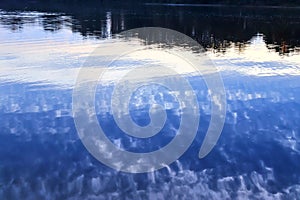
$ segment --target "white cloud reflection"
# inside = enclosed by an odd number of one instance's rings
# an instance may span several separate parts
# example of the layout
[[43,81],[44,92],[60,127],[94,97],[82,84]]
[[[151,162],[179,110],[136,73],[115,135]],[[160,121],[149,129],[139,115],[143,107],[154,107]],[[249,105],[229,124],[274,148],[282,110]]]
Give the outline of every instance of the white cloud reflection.
[[[0,82],[15,82],[20,83],[24,82],[56,85],[60,87],[69,88],[74,85],[79,69],[84,63],[87,56],[98,47],[106,44],[109,40],[82,39],[79,34],[67,29],[62,29],[53,33],[46,32],[40,28],[33,25],[29,24],[24,26],[22,32],[11,32],[0,25],[0,41],[1,45],[0,52]],[[281,56],[276,52],[268,49],[262,35],[256,35],[251,39],[249,43],[242,52],[237,50],[234,45],[226,50],[226,53],[220,54],[209,51],[207,53],[220,71],[234,71],[245,75],[258,76],[272,76],[283,75],[296,76],[300,75],[300,55],[285,56]],[[136,52],[122,58],[117,62],[120,67],[121,64],[126,71],[110,71],[108,77],[115,79],[120,75],[124,74],[137,58],[140,62],[133,65],[141,64],[142,60],[145,60],[160,64],[173,66],[176,71],[180,73],[191,73],[192,69],[184,60],[173,55],[156,52],[148,50]],[[111,35],[110,30],[106,32]],[[109,12],[107,19],[109,22]],[[118,49],[118,43],[116,42],[116,46]],[[108,52],[108,54],[113,54],[113,52]]]
[[240,73],[245,75],[256,76],[283,76],[287,75],[292,76],[300,76],[300,56],[299,54],[283,56],[272,50],[268,49],[262,35],[258,34],[251,39],[248,44],[242,52],[237,50],[233,45],[227,49],[225,54],[219,54],[209,51],[208,54],[220,71],[232,71]]

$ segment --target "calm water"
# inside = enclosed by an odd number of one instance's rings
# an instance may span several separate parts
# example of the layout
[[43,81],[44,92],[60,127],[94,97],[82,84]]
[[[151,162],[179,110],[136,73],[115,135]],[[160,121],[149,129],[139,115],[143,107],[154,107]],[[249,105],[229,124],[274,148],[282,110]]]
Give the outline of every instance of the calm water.
[[[59,5],[38,5],[27,8],[0,4],[0,175],[0,199],[7,199],[192,199],[300,199],[300,193],[300,39],[300,20],[299,9],[290,9],[210,8],[151,6],[123,7],[103,5],[91,6],[72,6],[65,8]],[[97,47],[113,42],[118,46],[113,36],[121,31],[144,26],[156,26],[174,29],[186,34],[199,42],[206,50],[207,55],[219,70],[223,78],[227,101],[227,109],[225,125],[219,141],[211,153],[203,159],[198,159],[198,153],[210,120],[210,96],[202,78],[190,76],[189,80],[197,93],[200,107],[200,128],[192,145],[180,159],[169,166],[153,173],[137,174],[129,174],[115,171],[103,165],[91,156],[79,140],[72,115],[72,92],[79,69],[86,66],[86,60]],[[117,145],[132,151],[153,151],[169,142],[174,135],[172,131],[178,127],[180,115],[178,105],[172,95],[158,100],[166,103],[168,115],[164,139],[154,138],[150,140],[128,140],[117,127],[111,115],[109,104],[112,85],[104,86],[99,85],[96,97],[100,102],[96,107],[98,117],[111,140]],[[147,114],[149,99],[143,96],[132,101],[132,118],[141,125],[149,123],[149,118]],[[118,64],[125,67],[142,64],[121,60]],[[139,38],[144,42],[152,42],[150,37]]]

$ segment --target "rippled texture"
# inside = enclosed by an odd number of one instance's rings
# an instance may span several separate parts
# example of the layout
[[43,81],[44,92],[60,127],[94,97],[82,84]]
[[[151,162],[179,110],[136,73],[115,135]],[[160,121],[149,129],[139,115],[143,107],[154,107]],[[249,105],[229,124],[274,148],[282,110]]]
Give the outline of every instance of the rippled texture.
[[[288,39],[292,44],[271,42],[266,35],[254,33],[246,40],[242,37],[224,41],[206,32],[194,31],[195,38],[201,38],[200,43],[206,47],[208,55],[219,69],[224,81],[228,105],[225,125],[220,139],[211,153],[203,159],[198,160],[198,153],[210,119],[210,97],[204,82],[200,77],[187,76],[197,94],[200,107],[200,128],[192,145],[180,159],[164,169],[148,174],[128,174],[115,171],[101,164],[89,154],[78,138],[71,112],[72,91],[78,71],[89,54],[98,46],[110,42],[114,34],[134,25],[126,22],[133,21],[139,26],[138,20],[147,23],[147,13],[143,18],[131,16],[130,10],[120,10],[120,18],[114,18],[116,10],[101,10],[100,22],[101,26],[99,31],[84,29],[85,23],[79,23],[75,15],[40,12],[0,12],[0,185],[0,199],[179,199],[297,199],[300,195],[300,84],[299,79],[300,67],[299,44],[292,42],[298,40],[297,36],[289,35]],[[115,144],[133,151],[149,151],[165,144],[176,133],[170,131],[165,133],[163,140],[154,138],[150,141],[133,141],[123,136],[121,131],[115,126],[109,107],[109,97],[100,94],[110,94],[112,87],[99,85],[98,93],[99,104],[96,105],[98,118],[108,132],[108,136]],[[132,117],[138,124],[148,124],[147,105],[149,99],[156,97],[146,89],[144,93],[138,91],[132,103]],[[176,129],[181,111],[171,95],[158,96],[158,101],[164,102],[169,116],[166,126],[168,131]],[[141,64],[124,60],[119,64],[125,67]],[[299,17],[294,15],[281,20],[295,19],[290,22],[297,25]],[[181,14],[185,20],[190,18],[190,15],[186,10]],[[178,18],[175,11],[169,10],[170,17]],[[162,22],[155,22],[151,25],[161,25]],[[193,26],[188,25],[188,30],[192,30]],[[274,29],[273,35],[279,34]],[[211,40],[218,42],[204,43]],[[212,16],[211,20],[219,19]],[[223,29],[225,38],[226,29]],[[95,20],[89,16],[90,21]]]

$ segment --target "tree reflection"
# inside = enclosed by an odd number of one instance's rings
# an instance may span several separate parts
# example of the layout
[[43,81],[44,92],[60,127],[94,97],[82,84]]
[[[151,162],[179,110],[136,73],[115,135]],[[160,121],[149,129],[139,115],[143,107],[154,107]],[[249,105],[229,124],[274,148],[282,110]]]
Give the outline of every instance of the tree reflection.
[[41,17],[41,24],[43,27],[45,31],[50,31],[52,32],[60,30],[63,26],[64,23],[65,25],[65,21],[62,16],[57,15],[53,14],[46,14],[42,16]]
[[[269,49],[277,52],[281,55],[293,53],[299,53],[299,42],[298,37],[300,34],[300,19],[298,14],[290,10],[267,10],[237,8],[186,8],[158,7],[145,6],[127,7],[108,6],[103,3],[99,3],[92,6],[79,4],[68,6],[60,6],[57,4],[46,5],[40,3],[29,9],[42,11],[42,13],[36,13],[31,15],[25,12],[4,12],[0,13],[0,24],[13,31],[21,30],[25,24],[38,22],[42,26],[44,30],[54,32],[66,28],[79,33],[84,37],[105,38],[109,38],[113,35],[129,29],[148,26],[169,28],[183,33],[191,37],[197,41],[206,49],[213,49],[214,52],[225,52],[233,43],[237,51],[242,52],[250,39],[258,33],[262,33],[265,37],[265,41]],[[18,11],[18,6],[6,8],[8,10],[13,9]]]

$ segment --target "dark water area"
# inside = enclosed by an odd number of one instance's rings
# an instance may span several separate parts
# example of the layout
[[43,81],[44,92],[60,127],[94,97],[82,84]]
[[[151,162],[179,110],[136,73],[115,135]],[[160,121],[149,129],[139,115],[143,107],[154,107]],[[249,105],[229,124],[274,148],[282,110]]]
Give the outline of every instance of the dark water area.
[[[153,5],[146,6],[142,4],[133,5],[130,3],[123,5],[125,3],[109,3],[105,2],[89,3],[80,3],[64,6],[64,3],[28,3],[24,5],[18,2],[12,5],[5,3],[0,4],[5,9],[11,11],[39,11],[48,13],[41,17],[44,30],[49,31],[57,31],[65,26],[70,26],[73,32],[78,32],[85,37],[90,37],[103,38],[107,37],[106,32],[106,28],[108,17],[111,22],[110,34],[115,34],[125,30],[142,27],[160,27],[173,29],[185,34],[196,40],[202,45],[207,48],[213,48],[225,50],[230,44],[230,42],[237,42],[242,49],[244,45],[253,35],[260,33],[264,35],[269,48],[274,49],[281,53],[298,52],[300,43],[299,39],[300,31],[300,24],[299,9],[292,7],[283,8],[261,7],[232,7],[226,6],[216,7],[212,6],[194,7],[184,7]],[[20,15],[7,18],[1,22],[13,30],[16,29],[22,29],[23,23],[30,23],[30,18],[23,17]],[[71,19],[65,19],[64,15],[69,15]]]
[[[74,4],[66,6],[62,3],[7,3],[0,2],[0,199],[257,199],[300,199],[300,54],[300,13],[298,8],[196,7],[153,6],[108,4],[104,2],[97,4]],[[146,26],[169,28],[184,33],[200,43],[205,49],[207,55],[217,68],[223,79],[227,103],[225,124],[219,141],[207,157],[199,159],[198,154],[211,118],[211,97],[202,77],[186,76],[196,94],[199,104],[200,122],[196,138],[186,152],[176,161],[169,166],[151,173],[133,174],[120,172],[103,165],[86,150],[79,138],[72,113],[72,94],[76,78],[80,68],[87,67],[85,61],[96,48],[110,42],[119,45],[114,36],[125,30]],[[137,139],[124,134],[117,126],[112,115],[110,106],[112,85],[98,85],[96,98],[99,102],[96,106],[98,120],[112,142],[121,148],[136,152],[146,152],[155,150],[169,142],[176,133],[181,112],[175,99],[166,90],[160,91],[163,95],[157,102],[166,106],[168,119],[164,128],[160,134],[148,140]],[[149,123],[148,110],[153,94],[136,93],[137,98],[131,102],[131,116],[136,123],[142,125]],[[151,43],[153,38],[150,34],[139,38],[142,42]],[[119,65],[129,68],[132,64],[131,60],[120,60]],[[117,69],[108,80],[113,82],[118,73]],[[142,61],[146,58],[138,57]]]

